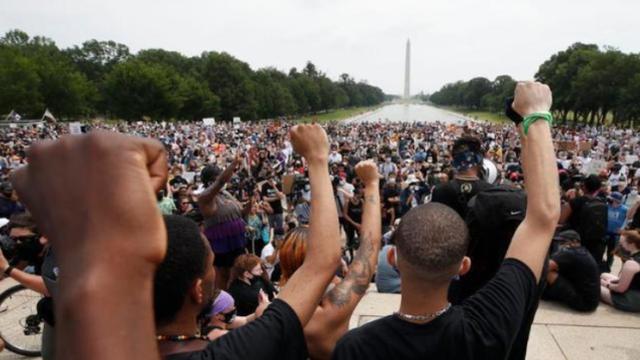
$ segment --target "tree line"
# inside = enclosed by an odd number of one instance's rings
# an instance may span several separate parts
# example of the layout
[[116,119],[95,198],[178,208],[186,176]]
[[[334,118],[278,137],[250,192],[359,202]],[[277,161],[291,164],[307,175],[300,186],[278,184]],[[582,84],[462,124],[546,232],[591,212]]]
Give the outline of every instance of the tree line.
[[247,64],[224,52],[205,51],[200,56],[188,57],[177,52],[160,49],[148,49],[132,54],[126,45],[110,41],[90,40],[78,45],[60,50],[52,39],[40,36],[31,37],[21,30],[11,30],[0,39],[0,114],[8,114],[12,109],[25,116],[38,116],[48,107],[56,116],[68,119],[101,116],[131,120],[147,118],[155,120],[198,120],[204,117],[215,117],[226,121],[238,116],[245,120],[262,119],[315,113],[338,108],[375,105],[385,101],[385,95],[380,88],[355,80],[347,74],[342,74],[337,81],[332,81],[310,61],[300,70],[292,68],[287,74],[274,68],[263,68],[255,71]]
[[[554,97],[553,106],[554,117],[565,124],[571,121],[575,124],[599,125],[612,124],[620,126],[636,126],[640,120],[640,54],[628,54],[609,47],[600,48],[596,45],[576,43],[552,56],[540,66],[535,76],[536,80],[546,83],[552,88]],[[502,75],[491,81],[483,77],[479,77],[466,81],[460,81],[443,86],[440,90],[429,96],[428,100],[438,105],[465,107],[463,108],[501,112],[504,107],[504,100],[513,92],[516,83],[509,75]]]

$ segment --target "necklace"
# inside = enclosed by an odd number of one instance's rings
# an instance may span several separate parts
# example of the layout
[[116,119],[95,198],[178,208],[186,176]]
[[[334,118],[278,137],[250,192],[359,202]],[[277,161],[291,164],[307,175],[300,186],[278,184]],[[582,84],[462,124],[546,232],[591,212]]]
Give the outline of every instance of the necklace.
[[394,315],[398,317],[403,320],[411,322],[426,322],[437,318],[442,315],[446,312],[451,308],[451,303],[448,303],[444,308],[433,313],[424,315],[417,315],[405,314],[398,311],[394,312]]
[[208,341],[208,338],[204,335],[157,335],[156,338],[157,341],[166,341],[179,342],[195,340],[203,340]]

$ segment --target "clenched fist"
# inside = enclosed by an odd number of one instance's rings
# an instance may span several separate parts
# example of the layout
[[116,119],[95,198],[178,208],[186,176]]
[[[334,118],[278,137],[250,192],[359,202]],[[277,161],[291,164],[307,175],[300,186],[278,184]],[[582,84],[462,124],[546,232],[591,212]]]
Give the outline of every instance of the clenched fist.
[[547,112],[550,110],[552,103],[552,94],[550,89],[547,85],[537,82],[518,82],[515,91],[515,96],[512,107],[519,114],[523,117],[538,112]]
[[376,185],[379,183],[380,177],[378,172],[378,168],[374,161],[370,160],[362,161],[357,164],[355,168],[355,171],[358,177],[366,186],[372,185],[372,184]]
[[126,261],[141,265],[148,264],[150,269],[163,260],[166,250],[166,230],[156,202],[155,193],[166,183],[167,163],[163,146],[157,141],[107,132],[97,131],[87,135],[67,136],[55,141],[44,141],[31,146],[28,153],[29,164],[12,173],[11,180],[21,199],[31,212],[42,231],[53,242],[60,265],[87,266],[103,261],[116,266]]
[[325,131],[320,125],[315,124],[311,125],[297,125],[292,127],[290,131],[291,142],[294,150],[305,158],[308,162],[319,161],[326,161],[329,153],[329,142]]

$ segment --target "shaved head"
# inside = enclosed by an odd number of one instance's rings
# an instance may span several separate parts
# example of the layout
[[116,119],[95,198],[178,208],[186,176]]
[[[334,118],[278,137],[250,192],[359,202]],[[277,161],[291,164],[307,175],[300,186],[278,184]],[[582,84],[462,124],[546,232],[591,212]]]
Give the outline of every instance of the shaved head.
[[[396,245],[399,257],[399,262],[406,264],[411,275],[432,283],[439,283],[448,282],[453,276],[457,274],[459,265],[466,253],[469,241],[468,230],[466,224],[456,211],[447,206],[437,203],[429,203],[414,208],[404,215],[400,224],[394,235],[394,241]],[[407,270],[401,268],[401,273]]]

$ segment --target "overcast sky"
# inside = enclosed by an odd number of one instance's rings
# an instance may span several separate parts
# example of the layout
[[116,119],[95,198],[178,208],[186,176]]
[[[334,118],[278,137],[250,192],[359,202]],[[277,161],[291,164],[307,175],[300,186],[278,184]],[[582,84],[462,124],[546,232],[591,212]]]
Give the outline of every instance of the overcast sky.
[[61,47],[67,47],[89,39],[112,40],[126,44],[134,52],[148,47],[179,51],[187,55],[199,55],[203,50],[225,51],[248,63],[255,69],[271,65],[285,71],[294,66],[300,68],[309,60],[335,80],[343,72],[382,88],[385,92],[400,94],[403,88],[405,41],[410,37],[412,45],[412,93],[435,91],[447,82],[481,76],[492,79],[499,74],[509,74],[519,79],[531,79],[540,64],[554,53],[578,41],[612,46],[627,52],[640,52],[640,1],[634,0],[374,0],[244,0],[226,1],[204,0],[64,0],[54,1],[32,0],[0,0],[0,32],[18,28],[30,34],[50,37]]

